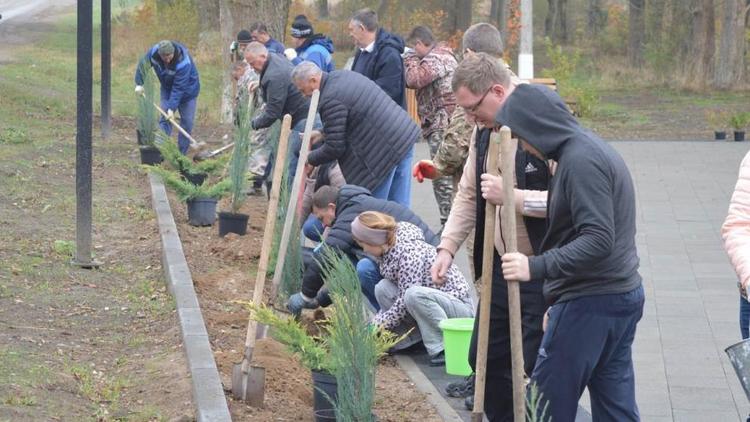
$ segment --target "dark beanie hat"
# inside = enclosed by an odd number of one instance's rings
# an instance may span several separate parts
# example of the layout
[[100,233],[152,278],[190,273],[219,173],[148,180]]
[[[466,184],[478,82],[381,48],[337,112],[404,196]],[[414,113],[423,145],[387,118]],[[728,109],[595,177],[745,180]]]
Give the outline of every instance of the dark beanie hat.
[[252,38],[251,33],[247,30],[243,29],[238,32],[237,37],[237,41],[241,43],[248,43],[252,42]]
[[292,23],[291,36],[295,38],[306,38],[313,35],[313,27],[305,15],[298,15]]

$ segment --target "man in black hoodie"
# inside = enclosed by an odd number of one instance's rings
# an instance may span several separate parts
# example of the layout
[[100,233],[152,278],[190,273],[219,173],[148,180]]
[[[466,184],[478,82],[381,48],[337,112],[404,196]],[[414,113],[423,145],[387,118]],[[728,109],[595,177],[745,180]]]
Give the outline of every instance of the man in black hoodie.
[[506,69],[483,53],[463,61],[454,75],[457,103],[471,112],[479,123],[490,125],[507,125],[523,142],[524,147],[545,160],[558,162],[549,190],[546,233],[538,255],[530,257],[517,253],[505,253],[502,258],[503,276],[510,281],[544,280],[543,293],[550,306],[545,316],[546,328],[531,378],[543,395],[543,402],[548,403],[547,415],[554,421],[575,421],[578,401],[585,387],[589,388],[593,420],[636,421],[640,419],[635,399],[635,386],[631,347],[643,309],[644,294],[638,269],[639,263],[635,245],[635,195],[631,177],[624,161],[614,149],[592,133],[580,126],[557,94],[543,86],[511,83]]

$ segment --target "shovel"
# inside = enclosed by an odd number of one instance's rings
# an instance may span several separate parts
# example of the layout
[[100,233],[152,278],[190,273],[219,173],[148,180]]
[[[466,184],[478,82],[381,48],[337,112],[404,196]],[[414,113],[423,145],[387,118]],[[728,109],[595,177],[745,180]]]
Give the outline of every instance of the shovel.
[[[262,302],[268,264],[275,226],[279,200],[282,176],[286,159],[288,139],[291,131],[291,115],[285,115],[283,119],[276,161],[274,168],[272,186],[264,231],[263,241],[253,295],[253,304],[258,307]],[[263,334],[263,329],[259,331],[257,322],[251,318],[248,323],[243,358],[242,362],[233,365],[232,376],[232,393],[235,398],[246,402],[253,407],[263,407],[265,383],[265,368],[250,365],[255,345],[256,339]]]
[[233,142],[228,144],[217,149],[213,151],[202,151],[197,153],[193,158],[194,161],[197,162],[203,161],[212,158],[233,147],[235,143]]
[[[198,142],[185,130],[172,118],[171,120],[167,114],[157,103],[152,103],[155,108],[159,111],[162,116],[166,119],[183,135],[190,141],[190,147],[194,149],[201,149],[206,145],[205,142]],[[143,95],[145,98],[145,94],[140,94]]]

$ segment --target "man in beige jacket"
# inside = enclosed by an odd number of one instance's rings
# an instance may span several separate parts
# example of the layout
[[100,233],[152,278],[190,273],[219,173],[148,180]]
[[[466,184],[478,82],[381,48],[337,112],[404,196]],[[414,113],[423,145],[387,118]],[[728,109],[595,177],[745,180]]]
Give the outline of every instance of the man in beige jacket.
[[[493,264],[490,332],[485,393],[485,412],[490,421],[512,420],[512,393],[507,292],[507,285],[502,275],[500,257],[506,251],[500,230],[502,198],[502,177],[488,174],[485,167],[490,134],[496,128],[494,113],[502,99],[499,87],[511,77],[507,69],[496,76],[499,82],[480,88],[484,95],[477,98],[467,98],[465,85],[472,82],[455,77],[452,84],[458,100],[468,117],[478,124],[473,133],[462,175],[450,214],[443,230],[436,260],[432,268],[432,278],[440,281],[452,263],[454,255],[477,224],[474,245],[483,245],[485,200],[498,206],[494,238],[495,250]],[[516,155],[516,189],[518,249],[522,254],[533,255],[540,245],[545,229],[547,186],[550,175],[545,162],[520,149]],[[542,335],[542,322],[546,307],[542,293],[542,279],[522,284],[521,289],[524,357],[527,374],[533,369]],[[470,355],[470,365],[476,366],[476,341],[478,328],[475,322]],[[476,253],[473,260],[474,270],[479,279],[482,269],[482,253]],[[467,397],[467,407],[473,407],[473,388],[463,389]],[[515,85],[517,81],[508,82]]]

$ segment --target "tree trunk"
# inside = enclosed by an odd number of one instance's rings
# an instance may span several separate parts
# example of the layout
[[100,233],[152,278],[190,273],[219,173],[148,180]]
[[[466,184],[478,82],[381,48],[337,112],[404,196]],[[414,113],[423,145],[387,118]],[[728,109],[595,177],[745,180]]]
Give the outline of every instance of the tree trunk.
[[594,36],[598,35],[603,28],[605,23],[606,16],[602,8],[602,0],[589,0],[588,4],[587,17],[587,31],[586,31],[589,36]]
[[645,0],[629,0],[629,24],[628,47],[628,56],[631,66],[636,67],[641,67],[644,62],[645,19],[644,18]]
[[745,81],[745,24],[749,6],[740,0],[724,0],[722,25],[719,52],[715,73],[714,86],[720,89],[730,89],[741,84]]
[[646,12],[647,27],[646,32],[646,41],[657,46],[661,45],[665,16],[666,4],[667,0],[650,0]]
[[471,25],[472,19],[472,13],[473,7],[472,0],[455,0],[455,26],[454,31],[464,31]]
[[201,33],[215,31],[219,28],[219,0],[203,0],[197,1],[200,29]]
[[318,8],[318,10],[319,18],[324,19],[328,18],[329,16],[329,9],[328,0],[316,0]]
[[[270,36],[282,41],[284,38],[289,9],[290,0],[220,0],[220,10],[219,17],[222,39],[222,46],[228,46],[235,38],[238,31],[256,21],[264,22],[267,26]],[[232,94],[232,83],[230,67],[232,59],[227,50],[223,55],[224,70],[221,117],[224,123],[231,122],[233,101]]]
[[715,28],[714,7],[713,0],[691,0],[692,21],[689,54],[690,59],[686,64],[686,86],[696,89],[704,89],[711,80],[713,76],[713,68],[715,52]]
[[507,2],[504,0],[491,0],[491,5],[489,19],[488,19],[491,24],[495,25],[498,30],[503,34],[503,39],[505,42],[506,36],[505,32],[507,25],[506,21],[507,19]]
[[567,0],[547,0],[548,6],[548,12],[545,21],[545,35],[555,42],[559,43],[567,41],[567,18],[566,14],[567,10]]

